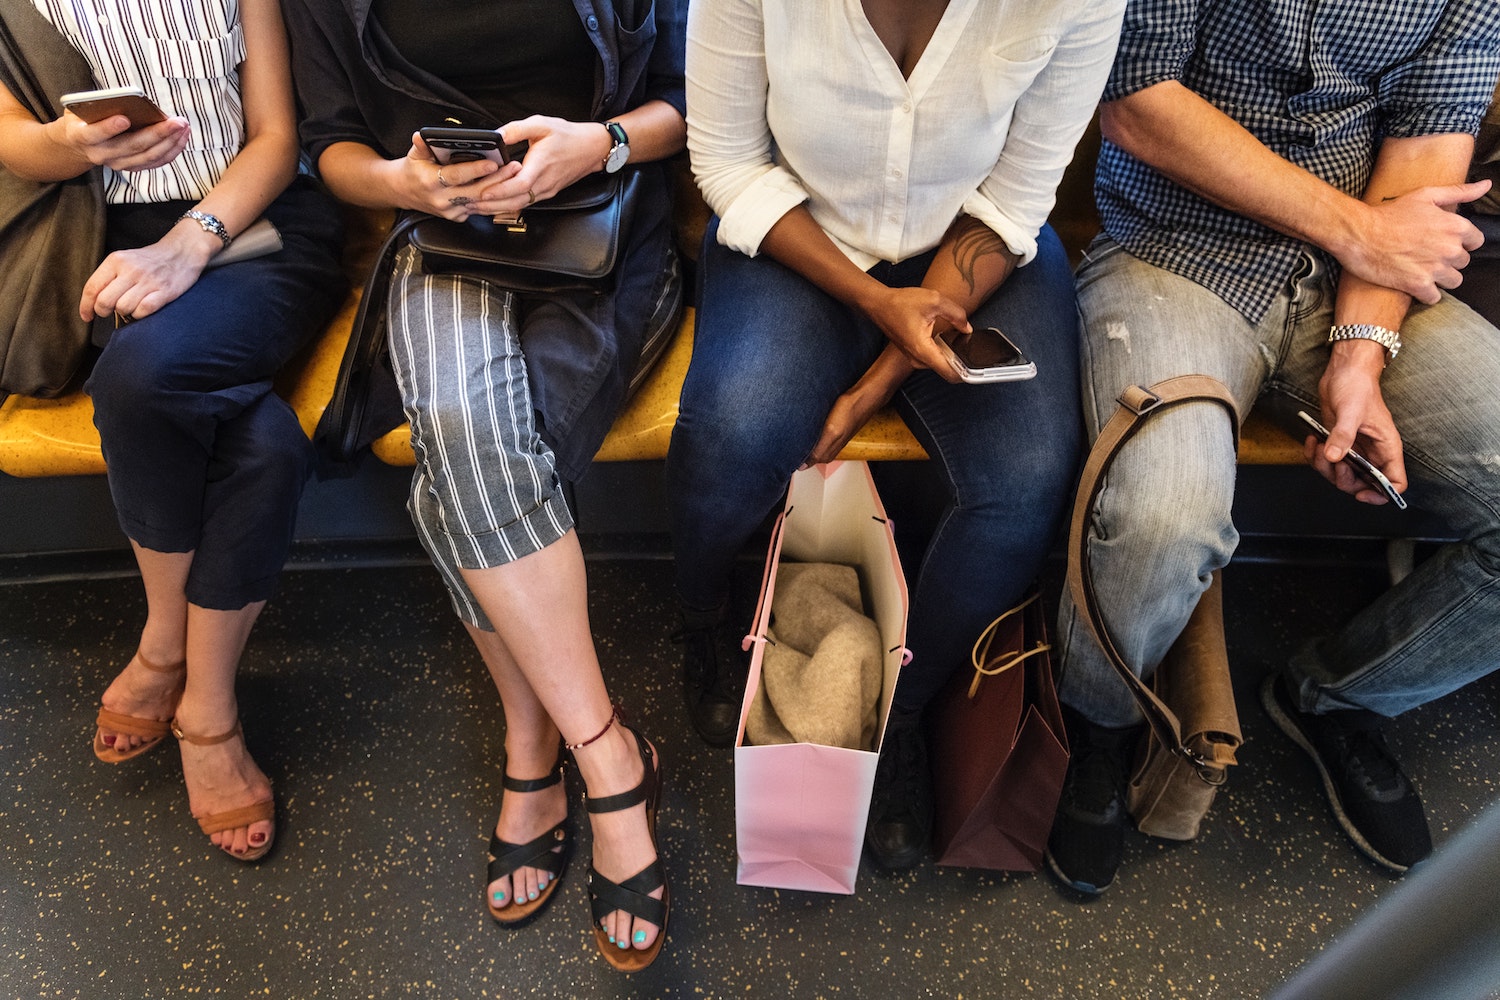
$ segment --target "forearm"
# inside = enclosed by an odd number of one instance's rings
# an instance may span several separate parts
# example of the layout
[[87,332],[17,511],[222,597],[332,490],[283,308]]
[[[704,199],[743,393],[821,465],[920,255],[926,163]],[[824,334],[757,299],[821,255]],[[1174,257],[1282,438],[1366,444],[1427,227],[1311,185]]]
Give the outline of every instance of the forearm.
[[885,286],[855,265],[832,241],[814,219],[804,204],[785,213],[766,234],[761,244],[761,252],[793,270],[838,301],[867,315],[873,311],[875,297],[887,290]]
[[400,161],[386,159],[370,146],[354,142],[339,142],[328,146],[318,159],[319,174],[332,193],[341,200],[354,205],[371,208],[422,209],[421,205],[410,203],[397,183],[400,177]]
[[962,214],[949,228],[923,280],[923,285],[944,294],[959,304],[966,313],[971,313],[997,291],[1014,270],[1020,258],[1012,252],[998,235],[981,221]]
[[[629,138],[631,163],[647,163],[667,158],[676,154],[684,148],[686,139],[686,124],[681,114],[669,102],[653,100],[613,119],[625,130]],[[598,161],[601,165],[611,146],[612,141],[607,130],[601,127],[602,147]]]
[[59,122],[41,123],[31,116],[4,88],[0,87],[0,148],[0,163],[19,177],[40,182],[65,181],[81,175],[94,165],[74,148],[59,141],[57,134]]
[[1103,137],[1198,196],[1277,231],[1335,252],[1334,245],[1348,240],[1349,219],[1363,210],[1359,202],[1272,151],[1230,116],[1178,82],[1168,80],[1100,106],[1100,121]]

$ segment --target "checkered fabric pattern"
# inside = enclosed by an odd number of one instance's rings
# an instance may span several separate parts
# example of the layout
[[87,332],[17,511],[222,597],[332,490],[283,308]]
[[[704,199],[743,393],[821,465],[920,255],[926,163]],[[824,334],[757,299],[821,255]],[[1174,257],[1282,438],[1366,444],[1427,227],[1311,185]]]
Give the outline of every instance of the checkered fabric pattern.
[[[1500,3],[1495,0],[1131,0],[1119,51],[1103,100],[1118,99],[1162,81],[1177,80],[1240,122],[1271,150],[1353,196],[1367,185],[1380,139],[1478,130],[1500,71]],[[1306,245],[1198,198],[1107,141],[1100,155],[1095,192],[1106,232],[1134,255],[1209,287],[1254,324],[1297,270]]]

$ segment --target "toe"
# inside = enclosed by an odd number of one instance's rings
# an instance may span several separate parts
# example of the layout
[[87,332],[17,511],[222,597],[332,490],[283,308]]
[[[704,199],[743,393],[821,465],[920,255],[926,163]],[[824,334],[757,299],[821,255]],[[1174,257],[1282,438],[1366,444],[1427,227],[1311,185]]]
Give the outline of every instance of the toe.
[[487,900],[492,908],[501,909],[507,906],[512,902],[511,891],[511,878],[506,876],[489,884],[487,888]]

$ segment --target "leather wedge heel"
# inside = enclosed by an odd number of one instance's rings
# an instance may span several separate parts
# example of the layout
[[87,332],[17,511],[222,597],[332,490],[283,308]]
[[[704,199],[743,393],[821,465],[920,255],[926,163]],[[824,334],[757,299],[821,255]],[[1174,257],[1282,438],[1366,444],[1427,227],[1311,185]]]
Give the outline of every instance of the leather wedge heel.
[[[618,884],[603,876],[591,864],[589,874],[589,898],[596,942],[606,961],[617,970],[628,974],[648,967],[660,953],[666,939],[670,902],[670,892],[657,841],[657,814],[663,785],[659,761],[650,742],[630,726],[624,726],[635,738],[644,768],[642,781],[631,791],[586,801],[586,809],[592,814],[621,811],[645,802],[648,831],[658,857],[641,871]],[[660,930],[650,948],[621,947],[612,943],[604,927],[604,919],[613,911],[622,911],[637,919],[655,924]],[[656,899],[649,894],[659,888],[663,890],[662,899]]]
[[[159,665],[147,660],[138,650],[132,657],[150,671],[160,674],[181,673],[181,679],[170,696],[170,704],[167,709],[167,719],[161,720],[132,716],[114,712],[101,707],[97,716],[93,747],[96,757],[103,762],[117,764],[134,758],[157,746],[171,731],[171,720],[184,691],[186,679],[186,661],[165,665]],[[103,742],[103,732],[106,728],[115,733],[145,739],[143,743],[129,750],[119,750]]]
[[[538,915],[550,901],[558,884],[564,875],[573,848],[570,822],[565,818],[562,822],[525,844],[519,845],[500,840],[497,834],[492,834],[489,846],[490,860],[484,889],[487,908],[494,921],[511,928],[520,927]],[[515,898],[515,882],[512,878],[512,901],[509,905],[496,908],[489,896],[489,885],[526,867],[548,872],[551,877],[534,900],[520,901]],[[526,793],[540,791],[558,784],[563,780],[563,766],[560,759],[549,775],[538,779],[516,779],[506,775],[501,782],[506,792]]]
[[[275,812],[274,797],[218,813],[193,814],[204,835],[210,835],[247,826],[257,822],[271,822],[273,829],[265,844],[252,848],[242,855],[224,849],[226,855],[237,860],[251,862],[261,859],[270,851],[275,841]],[[230,731],[213,737],[201,737],[184,733],[174,719],[170,728],[173,735],[179,740],[198,746],[216,745],[242,736],[242,729],[238,721]]]

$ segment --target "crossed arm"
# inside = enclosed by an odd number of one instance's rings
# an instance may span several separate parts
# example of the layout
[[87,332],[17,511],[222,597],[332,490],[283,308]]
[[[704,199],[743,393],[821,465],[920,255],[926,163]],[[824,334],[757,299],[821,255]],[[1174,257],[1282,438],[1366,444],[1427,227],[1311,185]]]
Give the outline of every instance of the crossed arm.
[[[1344,267],[1336,298],[1334,323],[1368,323],[1398,330],[1413,299],[1437,303],[1442,289],[1457,287],[1471,251],[1483,242],[1478,230],[1452,210],[1459,204],[1481,197],[1489,183],[1462,184],[1472,152],[1472,137],[1462,133],[1383,140],[1363,199],[1348,196],[1270,150],[1235,121],[1179,83],[1168,80],[1101,106],[1101,125],[1104,137],[1204,199],[1326,250]],[[1321,449],[1309,438],[1305,449],[1310,462],[1337,487],[1366,502],[1382,503],[1384,498],[1357,479],[1339,460],[1355,444],[1402,492],[1407,485],[1400,436],[1381,395],[1379,383],[1385,350],[1374,342],[1354,340],[1334,343],[1320,387],[1322,407],[1331,436]]]

